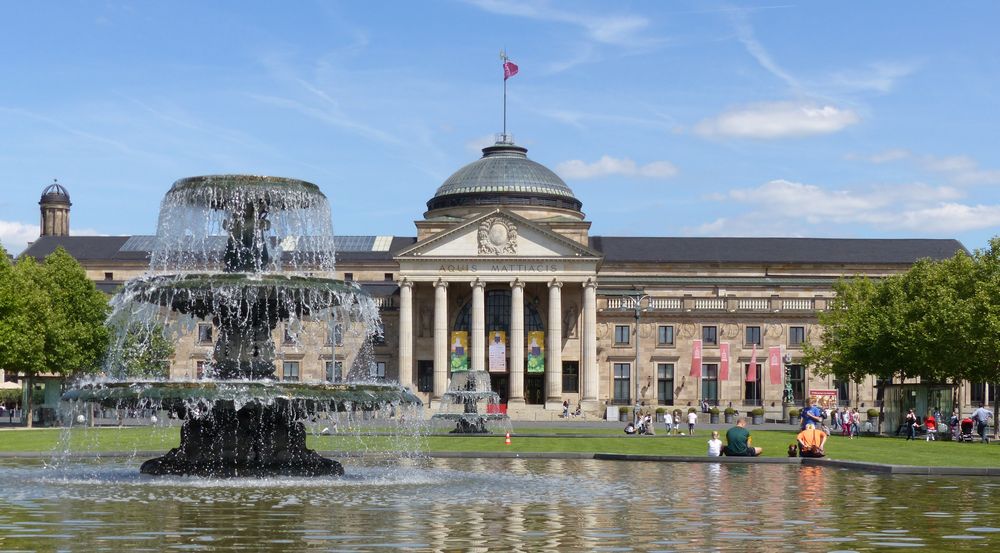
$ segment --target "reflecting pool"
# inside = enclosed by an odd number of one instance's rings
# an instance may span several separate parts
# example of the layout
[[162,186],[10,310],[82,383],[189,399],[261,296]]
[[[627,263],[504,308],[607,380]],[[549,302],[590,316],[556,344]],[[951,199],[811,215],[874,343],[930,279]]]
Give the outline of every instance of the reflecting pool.
[[40,461],[0,460],[0,551],[151,551],[186,550],[365,551],[389,549],[479,551],[870,551],[903,548],[959,551],[1000,549],[1000,481],[987,478],[891,476],[817,467],[523,459],[420,459],[384,461],[350,459],[348,475],[342,478],[208,479],[189,477],[151,477],[138,474],[136,461],[73,462],[64,468],[48,468]]

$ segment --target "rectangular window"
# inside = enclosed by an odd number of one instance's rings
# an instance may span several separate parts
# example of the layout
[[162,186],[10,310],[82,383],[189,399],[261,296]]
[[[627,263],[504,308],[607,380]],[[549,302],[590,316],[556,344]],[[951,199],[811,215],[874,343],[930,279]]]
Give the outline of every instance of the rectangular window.
[[839,406],[850,406],[849,393],[849,381],[843,381],[835,379],[834,381],[834,386],[837,391],[838,401]]
[[[761,364],[758,363],[752,366],[749,362],[744,365],[744,404],[752,406],[762,406],[761,370]],[[752,369],[754,372],[754,382],[747,381],[747,376],[751,374]]]
[[674,327],[670,325],[658,325],[657,340],[657,344],[660,346],[674,346]]
[[380,346],[385,344],[385,338],[384,327],[382,323],[378,322],[376,325],[375,332],[372,338],[372,343],[375,345]]
[[113,272],[105,272],[104,275],[104,280],[107,281],[113,281],[114,279]]
[[745,330],[745,346],[751,346],[756,345],[757,347],[761,346],[761,326],[747,326]]
[[211,324],[203,323],[199,323],[197,327],[198,333],[198,342],[202,344],[211,344],[213,340],[213,327]]
[[986,384],[979,382],[981,383],[971,383],[970,390],[970,401],[973,406],[985,405],[986,403],[993,404],[997,394],[997,385],[995,384],[990,385],[988,395],[986,389]]
[[342,362],[327,360],[325,363],[325,378],[327,382],[336,383],[340,382],[342,379]]
[[288,325],[286,324],[283,329],[283,344],[292,345],[297,343],[296,337],[291,333]]
[[674,398],[673,394],[674,390],[673,381],[674,383],[674,365],[671,363],[657,363],[657,400],[660,405],[668,405],[673,403]]
[[789,381],[791,385],[793,398],[793,402],[797,404],[802,404],[805,397],[805,370],[803,365],[799,364],[792,364],[787,366],[788,368]]
[[327,345],[339,347],[343,345],[343,327],[341,323],[336,323],[330,332],[328,332],[327,341]]
[[386,362],[380,361],[376,361],[372,369],[371,375],[372,379],[378,382],[384,382],[386,375]]
[[384,273],[384,281],[388,282],[392,282],[394,280],[393,277],[393,273]]
[[298,361],[284,361],[282,365],[282,379],[285,381],[299,381],[299,371],[300,365]]
[[196,361],[196,379],[200,380],[204,378],[206,374],[208,366],[208,362],[204,361]]
[[717,345],[718,341],[717,330],[717,326],[702,326],[702,335],[703,345]]
[[614,380],[613,399],[614,403],[621,405],[626,405],[630,404],[630,392],[631,388],[630,381],[630,363],[613,363],[613,370]]
[[344,275],[344,280],[347,281],[352,281],[354,280],[354,276],[352,272],[345,272]]
[[789,329],[789,339],[788,343],[789,347],[801,347],[804,341],[805,332],[805,328],[801,326],[790,326]]
[[420,392],[433,392],[433,360],[417,360],[417,390]]
[[575,361],[564,361],[562,365],[562,391],[568,393],[579,393],[579,363]]
[[615,345],[628,345],[630,342],[631,329],[629,325],[615,325]]
[[710,405],[718,405],[718,364],[712,363],[702,365],[702,398],[706,400]]

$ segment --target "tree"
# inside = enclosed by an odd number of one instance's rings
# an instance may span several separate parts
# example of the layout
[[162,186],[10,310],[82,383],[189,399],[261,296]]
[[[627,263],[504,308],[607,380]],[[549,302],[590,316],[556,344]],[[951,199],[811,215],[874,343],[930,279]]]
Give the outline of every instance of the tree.
[[[31,257],[22,257],[12,266],[7,260],[6,252],[0,251],[0,328],[0,364],[5,369],[24,375],[26,387],[30,390],[34,378],[41,374],[66,375],[97,371],[108,345],[108,332],[104,325],[108,309],[107,299],[86,276],[81,266],[61,247],[39,264]],[[32,394],[28,393],[26,425],[31,427]]]
[[11,265],[4,250],[0,249],[0,322],[0,365],[7,371],[25,376],[28,393],[25,408],[27,426],[31,426],[31,411],[33,399],[31,377],[46,371],[45,342],[47,321],[49,317],[50,304],[46,293],[36,285],[39,269],[37,263],[30,257],[21,258],[16,264]]
[[115,349],[112,369],[116,371],[116,376],[131,377],[164,378],[169,375],[169,358],[174,354],[174,345],[164,337],[162,326],[158,325],[145,325],[133,323],[124,333]]

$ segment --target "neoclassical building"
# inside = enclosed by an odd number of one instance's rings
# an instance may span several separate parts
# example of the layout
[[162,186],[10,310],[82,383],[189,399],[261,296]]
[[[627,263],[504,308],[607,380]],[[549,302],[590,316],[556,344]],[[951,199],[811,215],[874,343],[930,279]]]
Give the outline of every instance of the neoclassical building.
[[[560,412],[563,400],[601,416],[609,405],[686,406],[705,401],[742,410],[758,406],[780,413],[783,394],[789,387],[797,403],[810,394],[835,395],[841,404],[870,408],[878,399],[874,382],[849,383],[818,376],[800,362],[803,343],[819,340],[818,313],[828,308],[836,279],[857,274],[879,277],[907,270],[918,258],[948,258],[964,246],[954,239],[704,238],[592,236],[582,203],[558,175],[527,157],[527,150],[502,136],[482,157],[456,171],[431,196],[412,236],[337,236],[337,278],[358,282],[380,305],[385,335],[373,344],[375,377],[398,381],[419,393],[432,410],[449,385],[454,350],[467,351],[467,367],[490,371],[492,385],[514,419],[547,419]],[[69,235],[69,193],[57,185],[46,188],[41,199],[42,235],[22,254],[42,258],[60,245],[78,259],[101,289],[110,293],[125,280],[145,272],[152,243],[150,236],[78,237]],[[283,346],[279,335],[279,377],[306,380],[339,380],[349,363],[338,335],[320,344]],[[172,378],[197,378],[212,349],[210,327],[178,346],[170,365]],[[984,386],[963,385],[959,399],[964,405],[983,400]]]

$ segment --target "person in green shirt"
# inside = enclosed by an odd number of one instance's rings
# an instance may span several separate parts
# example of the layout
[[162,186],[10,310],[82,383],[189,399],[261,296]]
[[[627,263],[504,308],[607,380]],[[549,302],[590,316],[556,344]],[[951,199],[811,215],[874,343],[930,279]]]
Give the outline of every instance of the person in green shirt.
[[761,455],[762,448],[752,446],[750,432],[746,429],[747,423],[746,417],[740,417],[737,421],[737,425],[727,431],[726,436],[727,440],[727,444],[723,449],[723,454],[729,456],[740,456],[755,457]]

